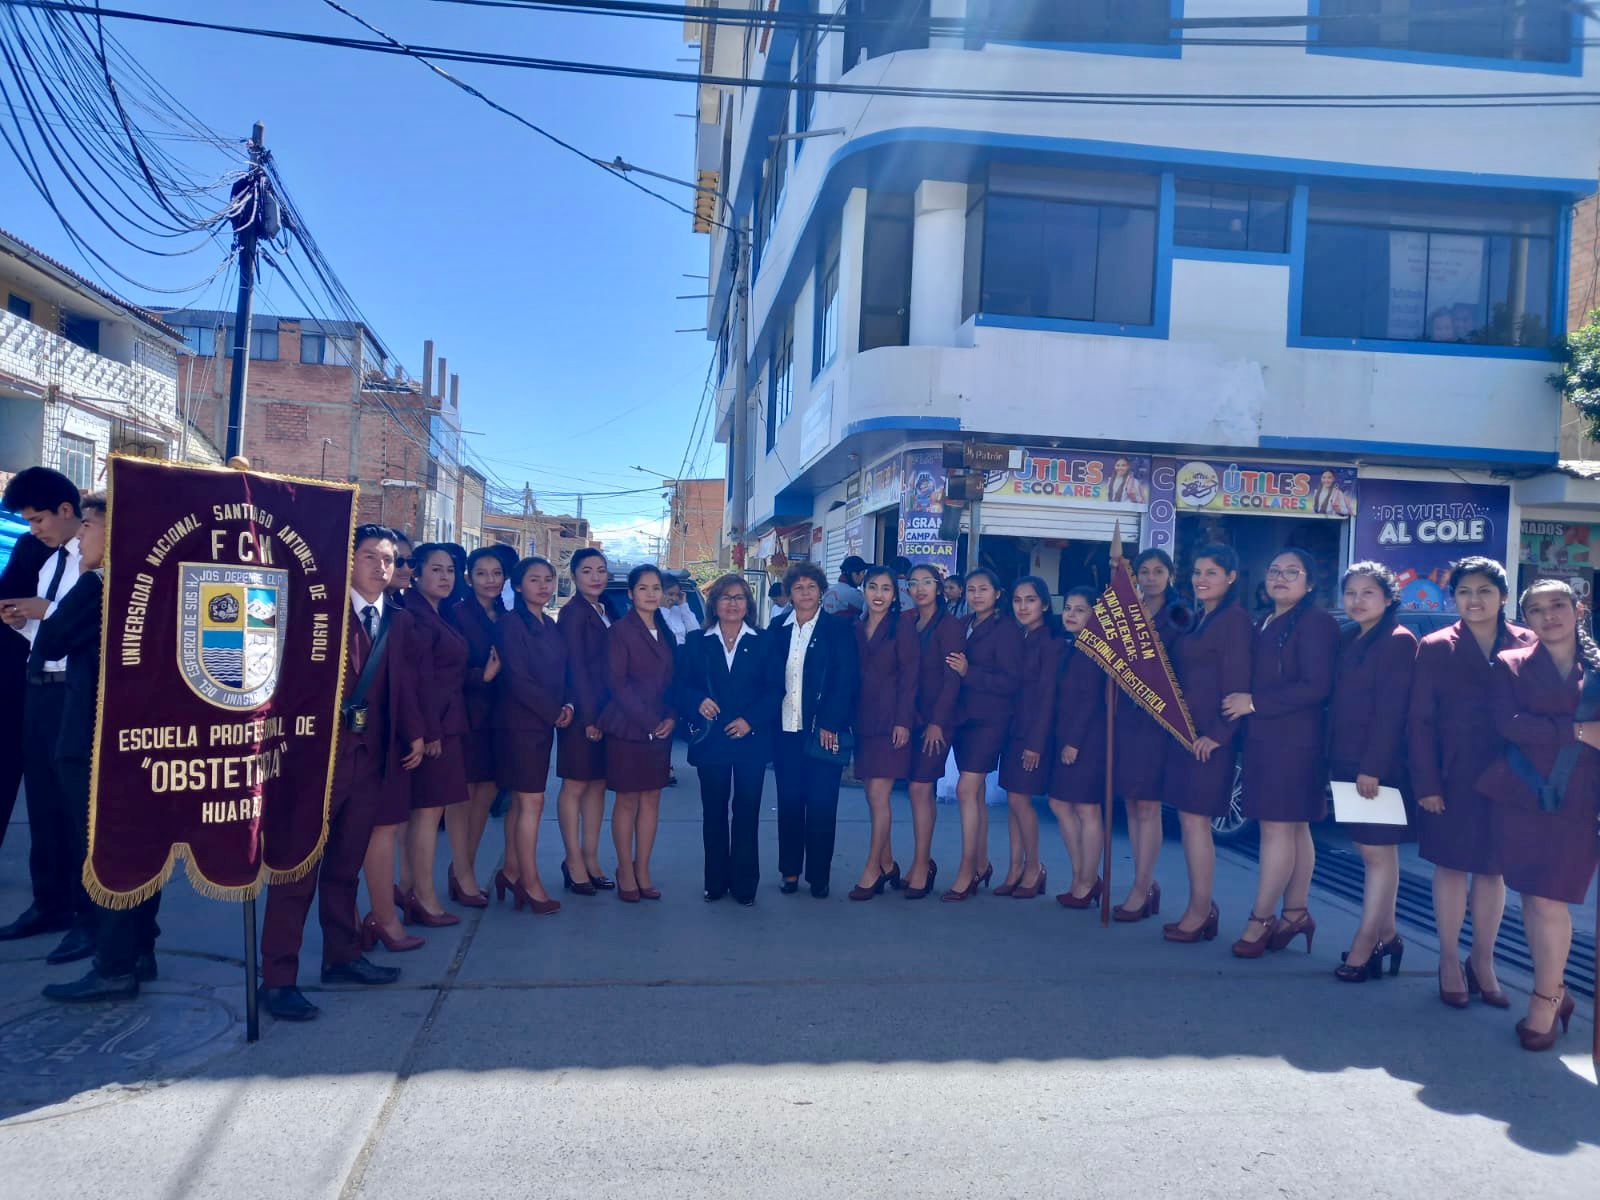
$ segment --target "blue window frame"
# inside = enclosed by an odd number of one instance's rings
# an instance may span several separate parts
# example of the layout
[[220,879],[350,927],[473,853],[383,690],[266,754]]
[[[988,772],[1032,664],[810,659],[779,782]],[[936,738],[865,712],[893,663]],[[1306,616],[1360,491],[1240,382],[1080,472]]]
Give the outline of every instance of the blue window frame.
[[[817,79],[816,65],[819,48],[820,33],[814,33],[800,39],[797,50],[798,60],[795,78],[802,87],[795,93],[795,129],[798,134],[809,131],[813,125],[817,94],[812,88]],[[805,140],[796,140],[795,153],[797,160],[804,151]]]
[[769,375],[766,450],[770,453],[774,448],[778,429],[792,413],[793,393],[794,322],[791,310],[780,333]]
[[1560,221],[1554,207],[1529,204],[1493,203],[1376,193],[1347,193],[1312,189],[1307,208],[1298,333],[1305,338],[1347,339],[1467,347],[1497,347],[1546,350],[1553,334]]
[[826,243],[819,265],[815,292],[816,302],[813,366],[813,379],[831,364],[837,354],[840,323],[840,273],[841,239],[840,230],[836,227]]
[[1177,58],[1181,53],[1181,32],[1175,22],[1183,16],[1183,0],[968,0],[969,48],[991,42],[1094,52]]
[[1282,254],[1287,252],[1291,193],[1289,189],[1179,178],[1176,182],[1174,241],[1177,245],[1224,251]]
[[914,238],[914,203],[911,194],[872,191],[868,197],[863,247],[859,348],[861,352],[884,346],[904,346],[910,344],[910,303]]
[[923,49],[929,46],[931,7],[930,0],[845,0],[844,70],[848,71],[865,59],[870,59],[909,49]]
[[997,164],[990,171],[986,187],[974,188],[977,198],[969,210],[964,314],[1098,323],[1113,326],[1155,326],[1160,182],[1155,176],[1105,174]]
[[1565,74],[1581,74],[1582,11],[1565,0],[1309,0],[1309,15],[1317,19],[1309,29],[1312,52],[1485,68]]

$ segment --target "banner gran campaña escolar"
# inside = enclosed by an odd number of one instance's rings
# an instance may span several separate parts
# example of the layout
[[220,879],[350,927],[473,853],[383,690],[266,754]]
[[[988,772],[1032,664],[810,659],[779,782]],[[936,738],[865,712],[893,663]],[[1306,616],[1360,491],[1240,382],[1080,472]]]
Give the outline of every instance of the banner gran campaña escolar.
[[113,456],[109,466],[105,615],[85,883],[96,903],[115,908],[134,905],[163,887],[181,858],[197,891],[221,899],[245,899],[266,882],[299,878],[313,867],[324,845],[349,605],[348,578],[355,509],[354,487],[222,468],[202,468]]

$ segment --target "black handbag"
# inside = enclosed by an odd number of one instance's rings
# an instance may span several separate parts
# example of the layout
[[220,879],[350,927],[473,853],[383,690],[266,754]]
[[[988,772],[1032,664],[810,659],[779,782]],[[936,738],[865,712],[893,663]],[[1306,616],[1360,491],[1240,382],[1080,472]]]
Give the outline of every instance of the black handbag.
[[[707,719],[695,709],[685,722],[685,738],[690,747],[698,746],[708,741],[721,726],[721,718]],[[716,699],[709,671],[706,672],[707,697],[715,703]]]

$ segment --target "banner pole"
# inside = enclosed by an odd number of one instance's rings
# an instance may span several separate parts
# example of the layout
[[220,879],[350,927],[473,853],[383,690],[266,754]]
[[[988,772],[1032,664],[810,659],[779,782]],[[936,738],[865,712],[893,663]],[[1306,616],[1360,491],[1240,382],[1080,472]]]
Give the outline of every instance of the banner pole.
[[[1594,993],[1592,1060],[1595,1068],[1597,1083],[1600,1083],[1600,986],[1595,986]],[[1600,904],[1597,904],[1596,923],[1596,944],[1600,946]]]
[[1103,857],[1102,870],[1103,888],[1100,901],[1100,920],[1103,928],[1109,928],[1112,887],[1112,864],[1114,764],[1114,731],[1117,700],[1117,690],[1109,673],[1106,678],[1106,762],[1103,804]]
[[256,975],[257,967],[257,944],[256,901],[253,896],[243,902],[244,941],[246,982],[245,1002],[247,1031],[247,1044],[259,1041],[259,1025],[258,996]]

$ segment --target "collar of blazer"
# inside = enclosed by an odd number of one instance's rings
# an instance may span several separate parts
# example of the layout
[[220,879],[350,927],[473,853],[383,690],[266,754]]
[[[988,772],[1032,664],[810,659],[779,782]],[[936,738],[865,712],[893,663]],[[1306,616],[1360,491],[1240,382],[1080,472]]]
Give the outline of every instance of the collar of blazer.
[[629,608],[628,619],[631,619],[640,639],[651,646],[658,655],[671,659],[675,640],[670,630],[662,630],[658,624],[646,625],[645,620],[637,608]]

